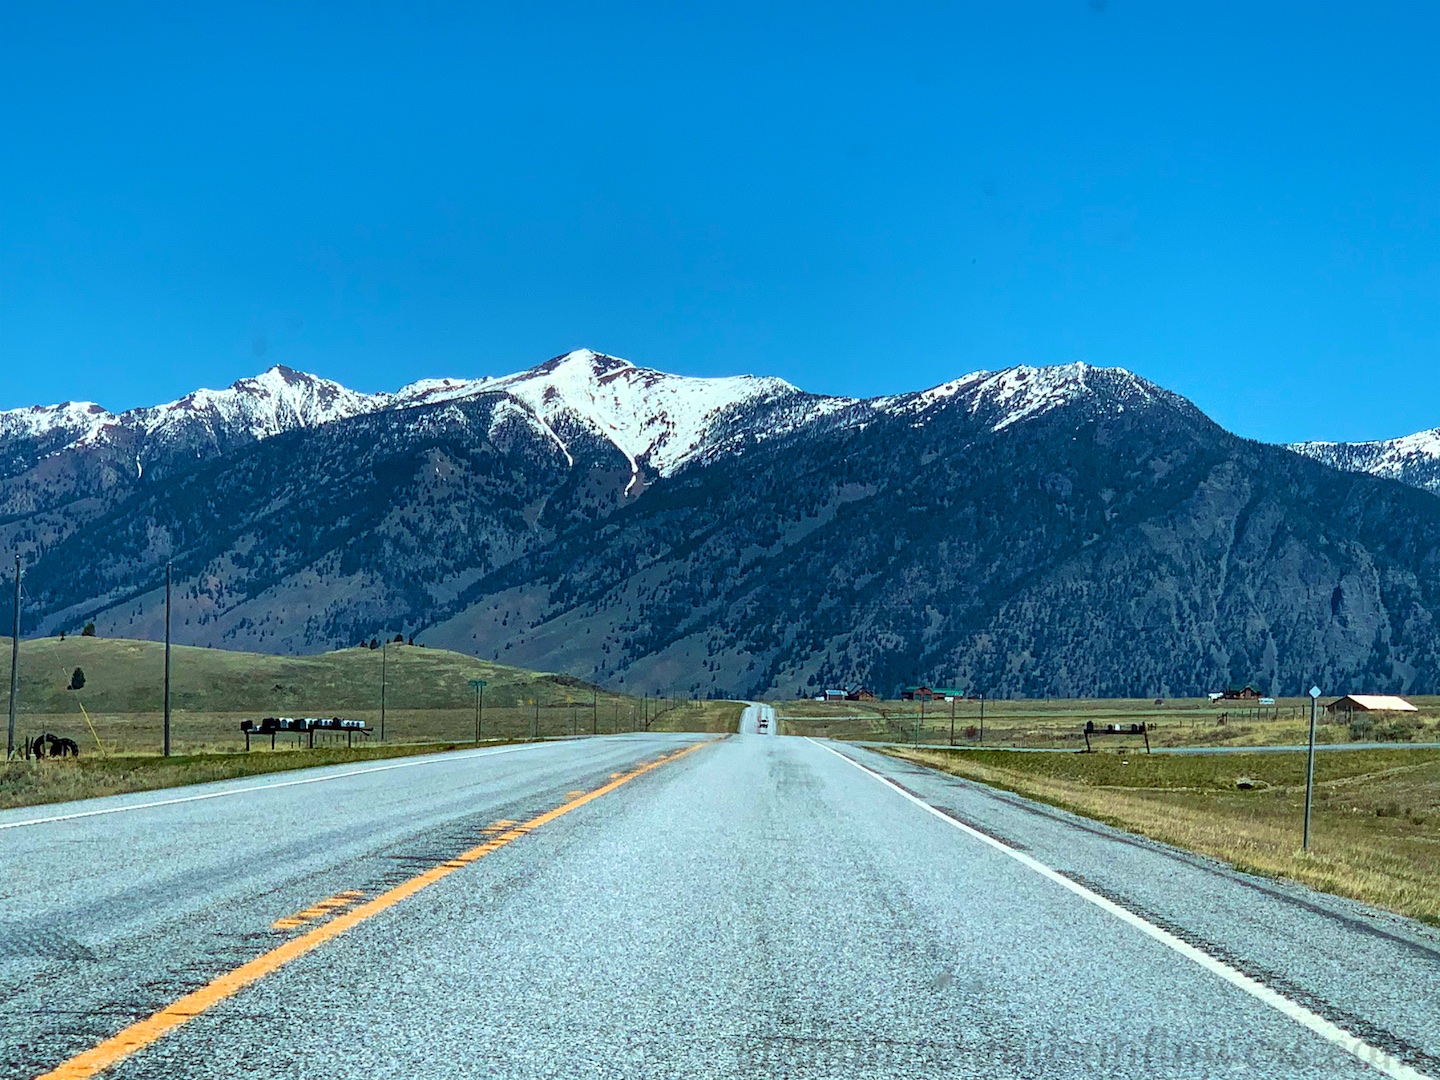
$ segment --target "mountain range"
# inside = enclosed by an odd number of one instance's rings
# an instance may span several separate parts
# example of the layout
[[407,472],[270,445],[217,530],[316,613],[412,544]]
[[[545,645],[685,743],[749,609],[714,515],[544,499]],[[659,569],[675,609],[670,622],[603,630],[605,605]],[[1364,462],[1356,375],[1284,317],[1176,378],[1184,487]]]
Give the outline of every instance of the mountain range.
[[166,564],[174,568],[176,641],[272,652],[316,652],[396,633],[518,665],[566,672],[621,689],[724,696],[789,695],[863,683],[888,694],[907,682],[938,681],[993,695],[1177,696],[1244,681],[1287,694],[1318,681],[1326,690],[1433,692],[1440,683],[1440,431],[1388,443],[1263,445],[1227,433],[1186,400],[1129,372],[1079,364],[973,373],[925,391],[868,399],[814,395],[768,377],[689,379],[581,349],[505,378],[419,381],[392,393],[366,394],[284,367],[163,405],[114,414],[87,402],[0,412],[0,546],[24,559],[27,633],[73,631],[93,620],[100,635],[161,637]]

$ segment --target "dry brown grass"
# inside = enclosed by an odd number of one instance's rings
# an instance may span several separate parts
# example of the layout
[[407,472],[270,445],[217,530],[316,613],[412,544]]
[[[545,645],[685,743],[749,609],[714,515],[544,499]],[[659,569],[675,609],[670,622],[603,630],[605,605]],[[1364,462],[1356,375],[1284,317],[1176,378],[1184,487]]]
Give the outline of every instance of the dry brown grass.
[[[1229,862],[1242,870],[1284,878],[1440,925],[1440,752],[1421,750],[1334,751],[1317,756],[1317,783],[1310,854],[1301,853],[1304,754],[1245,754],[1202,756],[1065,755],[896,749],[888,752],[920,764],[1003,788],[1152,838]],[[1253,790],[1237,790],[1234,782],[1243,775],[1259,782]]]
[[732,733],[738,730],[739,719],[745,707],[742,703],[734,701],[690,700],[677,699],[675,703],[662,702],[661,710],[652,718],[649,731],[675,732]]
[[[1005,700],[984,702],[983,745],[1046,748],[1084,747],[1081,732],[1085,722],[1143,722],[1150,726],[1152,745],[1159,747],[1292,745],[1307,741],[1309,700],[1285,698],[1274,707],[1234,702],[1216,706],[1203,699],[1168,699],[1156,706],[1154,699],[1072,700]],[[920,744],[948,743],[951,735],[951,703],[927,703],[922,714],[918,703],[909,701],[825,702],[794,700],[775,703],[782,733],[842,739],[914,743],[918,734]],[[1391,729],[1396,717],[1373,713],[1377,728],[1371,737],[1381,741],[1440,741],[1440,698],[1415,698],[1421,711],[1398,739]],[[981,706],[977,700],[954,703],[956,745],[981,745]],[[1352,740],[1349,724],[1323,715],[1316,736],[1321,743],[1340,743]]]

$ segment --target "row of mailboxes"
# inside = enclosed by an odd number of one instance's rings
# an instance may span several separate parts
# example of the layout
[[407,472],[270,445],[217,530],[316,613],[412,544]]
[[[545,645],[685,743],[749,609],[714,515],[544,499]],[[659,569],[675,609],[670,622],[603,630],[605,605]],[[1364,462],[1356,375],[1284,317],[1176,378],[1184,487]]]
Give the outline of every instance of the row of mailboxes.
[[248,733],[259,734],[270,734],[278,732],[305,732],[317,730],[363,731],[367,728],[363,720],[347,719],[338,717],[330,718],[284,718],[268,717],[259,721],[245,720],[241,722],[241,730]]

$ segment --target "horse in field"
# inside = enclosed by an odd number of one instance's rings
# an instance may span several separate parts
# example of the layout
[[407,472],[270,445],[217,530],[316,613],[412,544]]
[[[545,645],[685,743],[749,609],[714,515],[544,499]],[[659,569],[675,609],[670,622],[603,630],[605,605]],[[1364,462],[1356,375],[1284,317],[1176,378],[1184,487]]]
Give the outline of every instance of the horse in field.
[[49,733],[44,733],[36,738],[30,746],[30,750],[35,758],[80,756],[78,745],[74,740],[67,738],[59,738]]

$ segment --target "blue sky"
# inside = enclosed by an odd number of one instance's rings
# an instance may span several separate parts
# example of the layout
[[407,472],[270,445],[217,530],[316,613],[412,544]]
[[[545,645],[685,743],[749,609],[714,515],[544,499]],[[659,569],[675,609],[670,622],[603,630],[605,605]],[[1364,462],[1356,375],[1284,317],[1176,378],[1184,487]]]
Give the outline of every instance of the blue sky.
[[1108,2],[650,5],[492,4],[45,4],[0,4],[0,408],[86,397],[115,409],[156,402],[285,362],[372,391],[426,376],[499,374],[583,345],[684,374],[773,373],[814,391],[867,395],[918,388],[979,368],[1079,360],[1127,367],[1188,396],[1228,428],[1262,439],[1383,437],[1440,425],[1440,71],[1440,7],[1433,4]]

